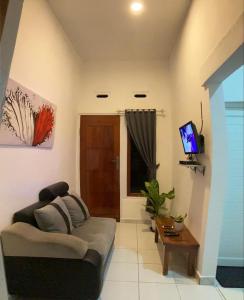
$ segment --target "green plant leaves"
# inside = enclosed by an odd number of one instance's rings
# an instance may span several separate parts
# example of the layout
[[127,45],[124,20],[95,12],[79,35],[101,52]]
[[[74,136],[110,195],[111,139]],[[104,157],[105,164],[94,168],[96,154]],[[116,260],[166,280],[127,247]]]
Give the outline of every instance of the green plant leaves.
[[170,199],[174,199],[175,197],[175,189],[174,188],[168,193],[162,193],[161,195],[166,198]]
[[171,218],[173,218],[175,222],[180,223],[182,223],[185,219],[187,217],[187,213],[186,212],[184,216],[182,215],[178,215],[174,217],[175,216],[171,216]]
[[[146,205],[147,209],[155,216],[158,216],[159,214],[160,209],[162,209],[166,199],[173,199],[175,196],[174,189],[173,189],[168,193],[159,193],[159,184],[157,180],[155,179],[154,179],[149,182],[145,182],[145,184],[146,192],[145,190],[141,190],[141,194],[148,199],[148,205]],[[165,208],[164,208],[165,210],[167,209]]]

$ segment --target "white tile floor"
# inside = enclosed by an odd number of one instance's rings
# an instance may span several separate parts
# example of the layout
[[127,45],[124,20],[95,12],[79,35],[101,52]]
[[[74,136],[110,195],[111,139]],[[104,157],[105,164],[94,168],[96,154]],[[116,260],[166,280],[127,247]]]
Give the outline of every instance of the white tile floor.
[[[186,258],[177,254],[171,257],[169,272],[167,276],[162,276],[162,267],[160,253],[162,253],[162,244],[155,245],[154,240],[154,234],[149,230],[149,226],[144,224],[121,223],[117,223],[117,229],[115,241],[115,247],[111,257],[111,260],[106,273],[103,289],[99,300],[244,300],[243,289],[233,289],[223,288],[218,285],[217,287],[209,286],[202,286],[198,285],[196,279],[187,276],[185,272],[186,270]],[[26,299],[15,297],[9,297],[9,300],[24,300]]]
[[160,254],[162,251],[162,244],[154,244],[154,234],[149,231],[148,225],[143,224],[121,223],[117,223],[117,229],[114,250],[112,254],[111,261],[106,274],[104,286],[99,300],[244,300],[242,289],[228,289],[220,287],[206,286],[200,286],[194,278],[190,278],[185,274],[186,266],[185,256],[174,255],[171,259],[169,273],[166,277],[162,275],[162,268]]

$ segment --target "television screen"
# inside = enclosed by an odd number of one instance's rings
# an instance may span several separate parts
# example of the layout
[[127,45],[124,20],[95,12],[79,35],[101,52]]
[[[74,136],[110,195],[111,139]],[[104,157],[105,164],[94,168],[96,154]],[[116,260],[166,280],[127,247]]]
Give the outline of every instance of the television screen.
[[191,122],[191,121],[179,128],[183,145],[185,154],[196,154],[200,152],[199,149],[199,145],[198,134],[196,128],[196,127],[193,122]]

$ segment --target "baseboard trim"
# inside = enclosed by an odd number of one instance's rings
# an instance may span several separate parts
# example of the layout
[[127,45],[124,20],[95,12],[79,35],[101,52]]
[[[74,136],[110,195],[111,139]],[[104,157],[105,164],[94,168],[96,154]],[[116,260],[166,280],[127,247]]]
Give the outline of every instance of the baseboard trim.
[[240,267],[244,267],[244,258],[226,257],[219,257],[218,260],[218,266],[225,266]]
[[141,224],[149,224],[152,222],[149,220],[141,220],[137,219],[139,220],[135,219],[122,219],[121,218],[120,223],[126,223]]
[[207,285],[216,286],[216,278],[212,276],[202,276],[198,270],[196,272],[196,277],[198,281],[199,285]]

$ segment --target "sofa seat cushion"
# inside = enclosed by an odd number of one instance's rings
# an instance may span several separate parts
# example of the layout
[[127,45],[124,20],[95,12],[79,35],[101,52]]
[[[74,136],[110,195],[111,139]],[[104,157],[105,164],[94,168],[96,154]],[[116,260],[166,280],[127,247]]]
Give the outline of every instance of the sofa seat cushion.
[[95,250],[101,255],[104,263],[105,263],[108,254],[112,244],[115,236],[116,224],[116,220],[111,218],[91,217],[79,227],[72,230],[72,235],[79,237],[88,242],[88,248]]

